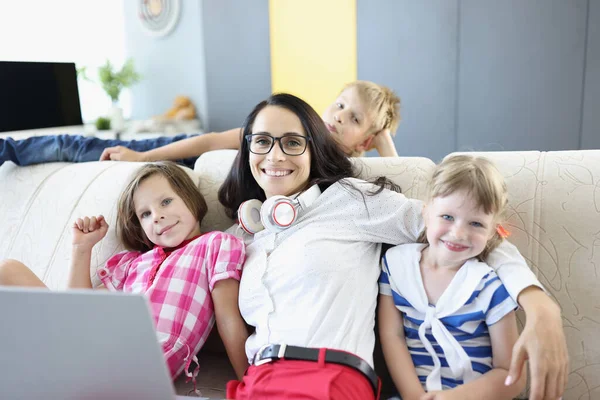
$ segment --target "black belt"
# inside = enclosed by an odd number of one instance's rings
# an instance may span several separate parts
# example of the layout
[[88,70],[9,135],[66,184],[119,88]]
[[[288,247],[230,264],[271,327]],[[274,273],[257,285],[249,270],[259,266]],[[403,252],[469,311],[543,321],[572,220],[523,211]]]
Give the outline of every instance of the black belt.
[[[318,362],[320,349],[274,344],[262,347],[256,354],[254,360],[254,365],[258,366],[273,361],[280,359],[307,361]],[[379,393],[379,380],[375,372],[366,361],[350,353],[327,349],[325,355],[325,362],[348,366],[362,373],[369,381],[374,391],[376,399]]]

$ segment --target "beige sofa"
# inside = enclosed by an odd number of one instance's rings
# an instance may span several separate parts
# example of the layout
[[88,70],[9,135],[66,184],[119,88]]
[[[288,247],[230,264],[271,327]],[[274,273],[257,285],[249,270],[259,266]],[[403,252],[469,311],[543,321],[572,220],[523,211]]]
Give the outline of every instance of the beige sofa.
[[[510,218],[507,225],[512,234],[510,239],[520,250],[541,281],[561,305],[571,360],[569,383],[564,399],[600,399],[600,338],[596,336],[600,330],[600,150],[584,151],[542,152],[538,151],[481,153],[496,162],[508,182],[510,194]],[[128,177],[140,165],[132,163],[95,162],[82,164],[53,163],[21,168],[7,162],[0,167],[0,258],[15,258],[32,267],[35,273],[51,288],[62,289],[66,284],[70,252],[70,226],[77,216],[103,213],[111,226],[107,236],[93,251],[93,270],[122,248],[115,237],[114,225],[117,198]],[[386,175],[400,185],[408,197],[423,198],[426,177],[435,164],[428,158],[370,158],[357,161],[364,177]],[[225,229],[232,223],[225,215],[217,200],[217,191],[235,155],[235,151],[218,151],[202,155],[192,172],[209,204],[209,212],[203,224],[203,230]],[[201,367],[201,386],[217,397],[223,397],[223,382],[233,375],[222,354],[215,355],[208,352]],[[207,346],[209,350],[218,346],[215,341]],[[183,394],[188,388],[181,386],[178,391]]]

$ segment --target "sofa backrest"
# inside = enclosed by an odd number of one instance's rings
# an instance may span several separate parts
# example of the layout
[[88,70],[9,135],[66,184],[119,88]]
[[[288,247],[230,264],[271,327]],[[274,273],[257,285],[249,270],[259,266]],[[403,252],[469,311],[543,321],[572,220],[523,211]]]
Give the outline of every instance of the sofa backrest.
[[[422,199],[425,192],[425,186],[428,174],[432,171],[434,165],[432,161],[426,158],[418,157],[399,157],[395,158],[359,158],[353,159],[361,178],[370,179],[385,175],[401,187],[403,193],[409,197]],[[237,154],[237,150],[220,150],[206,153],[199,157],[193,170],[199,175],[199,187],[207,202],[209,210],[203,222],[203,230],[225,230],[235,222],[226,216],[224,208],[218,201],[218,190],[225,179]]]

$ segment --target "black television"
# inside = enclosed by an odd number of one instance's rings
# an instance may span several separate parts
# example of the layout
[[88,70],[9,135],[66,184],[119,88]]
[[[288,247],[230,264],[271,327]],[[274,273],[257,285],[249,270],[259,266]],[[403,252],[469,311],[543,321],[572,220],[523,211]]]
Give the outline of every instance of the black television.
[[83,125],[80,104],[75,63],[0,61],[0,132],[77,125]]

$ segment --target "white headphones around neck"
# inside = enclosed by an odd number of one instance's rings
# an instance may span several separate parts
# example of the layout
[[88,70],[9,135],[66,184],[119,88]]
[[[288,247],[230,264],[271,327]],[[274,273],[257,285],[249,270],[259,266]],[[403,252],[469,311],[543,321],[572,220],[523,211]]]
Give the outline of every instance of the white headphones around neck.
[[256,199],[249,200],[242,203],[238,209],[238,222],[240,227],[246,232],[250,234],[254,234],[264,229],[277,233],[289,228],[296,220],[298,215],[297,208],[305,210],[316,200],[321,193],[317,184],[313,186],[295,198],[278,195],[268,198],[264,203]]

